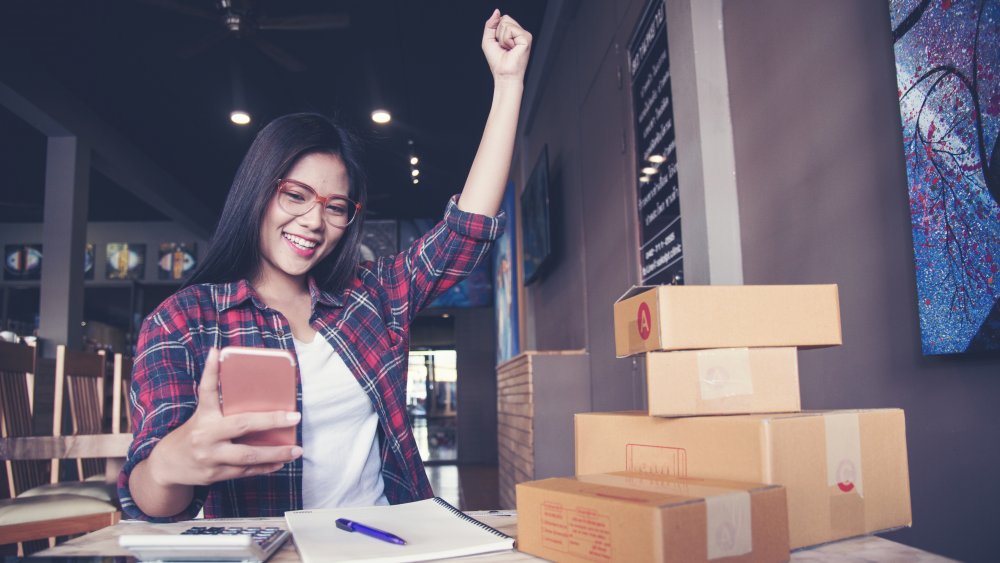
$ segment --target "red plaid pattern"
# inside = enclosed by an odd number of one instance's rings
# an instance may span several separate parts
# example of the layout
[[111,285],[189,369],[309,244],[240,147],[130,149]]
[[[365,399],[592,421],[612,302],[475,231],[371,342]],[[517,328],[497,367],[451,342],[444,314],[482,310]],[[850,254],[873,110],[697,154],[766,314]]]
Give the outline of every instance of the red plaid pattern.
[[[379,435],[385,496],[394,505],[432,496],[405,409],[410,324],[417,312],[471,272],[488,254],[493,240],[503,232],[504,216],[488,217],[459,210],[454,196],[446,208],[445,219],[397,256],[360,264],[354,282],[338,296],[321,290],[309,279],[313,308],[311,324],[341,356],[370,399],[380,421]],[[145,320],[139,338],[130,397],[135,436],[118,481],[120,500],[126,518],[165,521],[193,518],[204,505],[205,518],[282,516],[285,511],[302,509],[302,458],[269,475],[219,482],[207,487],[196,487],[194,501],[186,510],[171,518],[151,518],[134,504],[129,491],[129,476],[135,465],[147,458],[158,441],[192,415],[197,405],[197,388],[209,348],[231,345],[294,349],[290,327],[283,315],[264,306],[246,281],[190,286],[170,297]],[[301,384],[296,401],[301,412]],[[297,435],[301,445],[301,425]]]

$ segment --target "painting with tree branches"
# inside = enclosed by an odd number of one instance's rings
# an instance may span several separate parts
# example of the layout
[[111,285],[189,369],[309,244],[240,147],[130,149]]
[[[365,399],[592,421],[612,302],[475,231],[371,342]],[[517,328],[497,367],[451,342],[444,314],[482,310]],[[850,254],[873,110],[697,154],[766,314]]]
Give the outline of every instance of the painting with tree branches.
[[1000,113],[1000,0],[890,0],[891,16],[910,205],[923,352],[928,355],[1000,350],[1000,272],[1000,153],[997,149]]

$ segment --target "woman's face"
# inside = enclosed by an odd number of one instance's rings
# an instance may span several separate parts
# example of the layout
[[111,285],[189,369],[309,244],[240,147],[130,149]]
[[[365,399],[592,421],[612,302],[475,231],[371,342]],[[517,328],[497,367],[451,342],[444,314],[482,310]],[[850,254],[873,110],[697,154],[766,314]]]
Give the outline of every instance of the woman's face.
[[[275,191],[269,203],[263,219],[260,236],[261,262],[258,269],[258,282],[279,277],[293,278],[296,282],[304,283],[306,275],[335,249],[347,229],[333,227],[322,216],[324,206],[317,204],[303,215],[295,216],[285,211],[279,206]],[[301,157],[285,175],[285,179],[295,180],[312,188],[319,196],[326,197],[337,195],[345,197],[349,196],[349,180],[346,168],[339,156],[323,153],[312,153]]]

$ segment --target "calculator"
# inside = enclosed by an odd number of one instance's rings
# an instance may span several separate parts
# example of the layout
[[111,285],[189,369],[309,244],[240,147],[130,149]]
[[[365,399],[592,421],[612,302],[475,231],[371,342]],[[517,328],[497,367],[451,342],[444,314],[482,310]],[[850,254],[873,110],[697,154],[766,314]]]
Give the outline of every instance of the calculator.
[[140,561],[214,561],[262,563],[277,551],[290,536],[289,531],[275,527],[195,526],[174,534],[144,535],[124,535],[119,537],[119,545],[128,551]]

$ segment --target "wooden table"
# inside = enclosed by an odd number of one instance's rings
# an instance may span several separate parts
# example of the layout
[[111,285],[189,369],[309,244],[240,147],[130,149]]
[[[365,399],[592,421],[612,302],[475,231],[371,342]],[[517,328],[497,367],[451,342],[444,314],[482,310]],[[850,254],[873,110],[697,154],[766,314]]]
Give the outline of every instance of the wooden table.
[[[821,562],[866,563],[876,561],[905,561],[909,563],[935,563],[953,561],[927,552],[875,536],[864,536],[791,553],[791,561],[808,563]],[[170,524],[152,524],[135,521],[123,521],[118,524],[69,541],[34,555],[44,557],[63,557],[128,556],[127,552],[118,546],[118,536],[128,534],[174,534],[193,525],[190,521]],[[473,511],[466,513],[479,520],[512,536],[517,536],[517,517],[514,511]],[[461,558],[462,561],[486,561],[498,563],[515,562],[536,562],[542,559],[516,551],[505,552]],[[245,519],[217,519],[211,521],[214,526],[275,526],[285,529],[286,525],[283,518],[271,518]],[[268,563],[298,563],[300,559],[291,540],[270,559]]]

